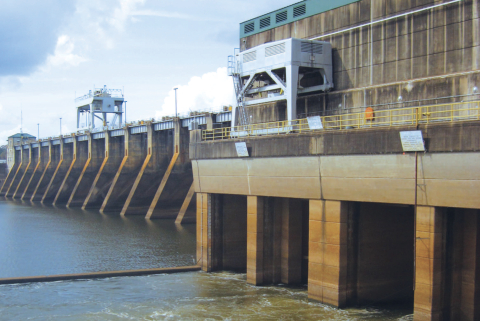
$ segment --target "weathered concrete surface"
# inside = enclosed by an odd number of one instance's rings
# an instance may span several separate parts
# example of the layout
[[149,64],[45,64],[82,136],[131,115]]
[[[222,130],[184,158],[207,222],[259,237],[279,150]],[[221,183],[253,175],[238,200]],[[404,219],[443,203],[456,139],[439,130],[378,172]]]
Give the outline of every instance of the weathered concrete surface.
[[55,171],[44,194],[42,198],[42,203],[47,204],[52,204],[54,200],[69,169],[73,160],[74,150],[74,146],[72,143],[68,144],[64,144],[63,141],[60,145],[61,153],[60,160],[56,167]]
[[28,165],[23,178],[19,184],[17,188],[17,190],[13,198],[21,199],[30,181],[38,166],[39,161],[38,156],[38,148],[32,148],[30,144],[29,155],[30,159],[29,161],[29,165]]
[[[236,157],[234,140],[211,142],[192,143],[190,147],[196,192],[209,193],[317,199],[330,199],[350,201],[404,204],[414,204],[415,190],[415,158],[413,153],[402,154],[399,129],[314,134],[309,134],[245,139],[253,157],[243,158]],[[480,141],[477,133],[479,129],[478,123],[432,126],[422,129],[426,142],[428,153],[421,153],[418,157],[418,205],[475,208],[480,208],[480,202],[477,196],[480,190]],[[209,153],[213,154],[217,159],[210,158]]]
[[108,148],[108,158],[103,168],[100,168],[95,179],[96,179],[92,185],[88,201],[84,202],[83,207],[86,208],[100,208],[106,196],[118,169],[125,155],[125,140],[124,136],[118,136],[116,137],[109,137]]
[[[374,0],[362,0],[357,2],[241,39],[240,44],[242,51],[267,42],[293,37],[309,39],[339,31],[336,35],[324,36],[318,40],[331,42],[333,51],[333,74],[335,90],[306,99],[302,98],[298,100],[298,114],[303,116],[307,113],[326,112],[339,112],[360,107],[397,103],[393,107],[404,107],[405,103],[398,103],[400,95],[403,102],[427,99],[424,104],[436,104],[439,97],[450,97],[439,102],[459,101],[463,99],[450,96],[473,95],[473,87],[478,86],[480,59],[480,25],[479,14],[480,6],[478,0],[461,1],[431,10],[343,32],[341,31],[390,16],[419,9],[439,3],[433,0],[414,1]],[[274,107],[262,106],[250,107],[248,111],[266,121],[275,121],[283,107],[281,102]]]
[[88,154],[89,158],[86,163],[79,177],[67,203],[67,207],[79,207],[83,205],[84,201],[88,194],[98,171],[103,161],[106,156],[105,151],[105,139],[93,139],[89,134],[89,139]]
[[116,212],[120,213],[131,190],[137,176],[148,154],[148,138],[147,133],[143,133],[139,134],[129,135],[128,142],[128,157],[123,167],[119,170],[117,179],[114,185],[111,185],[108,192],[109,197],[105,199],[102,205],[101,211],[106,212]]
[[88,159],[89,154],[88,141],[77,141],[73,147],[74,153],[74,157],[70,165],[69,169],[65,175],[53,202],[54,205],[63,205],[67,203],[71,195],[83,169]]
[[48,162],[48,147],[42,148],[40,142],[38,148],[32,148],[32,155],[36,160],[35,166],[33,171],[23,191],[21,198],[21,200],[30,200],[40,179],[42,175],[46,165]]
[[21,183],[23,179],[27,169],[30,163],[30,159],[29,150],[25,150],[22,145],[22,150],[20,151],[21,163],[15,174],[14,178],[9,189],[6,194],[6,197],[10,197],[14,198],[19,186]]
[[[399,131],[417,130],[415,126],[407,126],[405,127],[359,129],[312,132],[308,133],[268,136],[247,137],[236,141],[244,141],[249,148],[250,158],[320,155],[354,155],[403,153]],[[480,121],[448,123],[429,125],[420,125],[418,129],[422,131],[423,137],[426,143],[426,148],[429,153],[458,152],[480,152]],[[193,133],[189,151],[191,159],[207,159],[238,158],[235,148],[235,140],[199,141],[197,133]]]
[[60,150],[59,146],[52,146],[50,140],[48,146],[41,147],[41,161],[46,165],[42,166],[41,174],[36,185],[34,187],[30,201],[41,201],[42,198],[50,180],[55,170],[56,166],[60,160]]
[[245,196],[227,195],[214,195],[197,193],[197,262],[201,266],[204,271],[228,270],[245,272],[247,268],[247,199]]
[[14,159],[15,162],[4,181],[4,182],[1,189],[0,190],[0,196],[5,196],[13,181],[18,170],[21,165],[21,155],[20,151],[15,150],[15,154]]

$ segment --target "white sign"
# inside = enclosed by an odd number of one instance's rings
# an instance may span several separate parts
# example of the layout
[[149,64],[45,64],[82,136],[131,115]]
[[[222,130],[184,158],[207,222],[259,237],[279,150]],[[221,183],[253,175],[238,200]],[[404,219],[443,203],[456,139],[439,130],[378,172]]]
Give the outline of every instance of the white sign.
[[312,117],[307,117],[308,124],[310,129],[323,129],[322,121],[321,120],[320,116],[310,116]]
[[247,147],[245,142],[239,142],[235,143],[236,150],[239,157],[249,157],[249,155]]
[[424,143],[423,141],[422,132],[420,131],[401,131],[400,135],[403,151],[425,151]]

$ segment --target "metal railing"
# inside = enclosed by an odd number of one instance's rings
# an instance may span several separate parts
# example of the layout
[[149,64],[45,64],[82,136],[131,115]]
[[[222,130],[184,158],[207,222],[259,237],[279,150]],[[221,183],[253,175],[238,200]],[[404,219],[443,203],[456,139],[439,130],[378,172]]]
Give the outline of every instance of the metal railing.
[[354,113],[324,116],[317,116],[321,121],[321,129],[318,126],[314,129],[309,126],[308,118],[294,120],[292,121],[282,121],[254,124],[243,126],[228,127],[202,131],[202,140],[214,140],[266,135],[278,135],[292,133],[300,133],[321,130],[326,131],[331,130],[343,130],[364,129],[380,127],[408,126],[410,125],[427,124],[443,122],[455,122],[480,120],[480,101],[472,101],[468,102],[464,102],[444,104],[383,110],[377,110],[368,112],[365,111]]

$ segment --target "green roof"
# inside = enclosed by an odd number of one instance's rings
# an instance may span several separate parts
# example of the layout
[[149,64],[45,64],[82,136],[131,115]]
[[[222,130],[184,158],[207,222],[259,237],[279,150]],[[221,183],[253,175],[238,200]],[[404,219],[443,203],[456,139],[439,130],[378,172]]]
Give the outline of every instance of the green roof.
[[18,133],[8,137],[9,138],[36,138],[36,137],[31,135],[27,133]]
[[324,12],[340,7],[356,2],[361,0],[305,0],[271,12],[253,19],[240,23],[240,38],[242,38],[256,34],[296,21]]

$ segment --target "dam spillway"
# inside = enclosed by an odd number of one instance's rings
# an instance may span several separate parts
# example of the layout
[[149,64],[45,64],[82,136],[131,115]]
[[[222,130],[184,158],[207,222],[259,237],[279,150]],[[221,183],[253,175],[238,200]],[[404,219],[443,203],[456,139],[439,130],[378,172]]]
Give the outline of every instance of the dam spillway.
[[[148,217],[175,217],[180,208],[185,211],[191,199],[196,202],[197,261],[204,271],[245,271],[247,283],[254,285],[307,284],[310,299],[337,307],[345,307],[402,301],[411,303],[415,320],[478,320],[480,315],[480,139],[480,98],[478,89],[480,78],[480,2],[464,0],[438,1],[343,0],[331,5],[319,0],[307,0],[240,23],[240,52],[231,59],[237,102],[232,111],[202,115],[206,119],[196,122],[195,117],[158,122],[136,123],[122,128],[108,129],[15,146],[15,162],[0,191],[5,197],[90,208],[121,215],[140,214]],[[417,136],[421,149],[409,150],[402,138],[404,133]],[[328,49],[332,62],[319,66],[315,60]]]
[[197,126],[211,128],[214,119],[227,121],[231,112],[225,111],[221,113],[208,113],[157,122],[143,121],[116,128],[100,128],[75,133],[16,145],[13,154],[14,163],[2,185],[1,194],[8,198],[42,203],[49,205],[97,209],[103,212],[115,212],[124,215],[146,215],[150,218],[177,218],[186,197],[194,202],[187,202],[181,216],[183,222],[194,220],[195,199],[189,194],[193,181],[191,163],[188,155],[190,135],[188,127],[193,123]]

